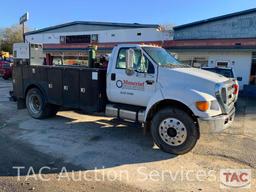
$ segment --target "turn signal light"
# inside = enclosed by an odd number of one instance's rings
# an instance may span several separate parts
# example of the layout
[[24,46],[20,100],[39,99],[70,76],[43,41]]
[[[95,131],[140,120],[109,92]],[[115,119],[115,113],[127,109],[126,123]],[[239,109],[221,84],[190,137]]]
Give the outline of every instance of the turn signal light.
[[197,109],[204,112],[208,110],[209,108],[209,102],[207,101],[198,101],[200,102],[196,102],[196,105]]
[[234,84],[234,93],[232,94],[236,94],[234,95],[238,94],[239,90],[239,85],[238,84]]

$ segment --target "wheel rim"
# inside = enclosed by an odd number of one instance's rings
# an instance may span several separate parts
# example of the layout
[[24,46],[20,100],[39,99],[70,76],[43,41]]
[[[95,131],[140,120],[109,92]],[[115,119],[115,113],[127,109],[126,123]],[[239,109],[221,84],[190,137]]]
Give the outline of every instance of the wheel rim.
[[30,94],[29,100],[29,104],[30,110],[34,113],[39,113],[41,109],[41,101],[39,97],[37,95],[33,94],[31,96]]
[[159,126],[159,134],[162,140],[167,144],[171,146],[178,146],[184,143],[187,137],[187,130],[184,124],[179,120],[175,118],[167,118],[162,121]]

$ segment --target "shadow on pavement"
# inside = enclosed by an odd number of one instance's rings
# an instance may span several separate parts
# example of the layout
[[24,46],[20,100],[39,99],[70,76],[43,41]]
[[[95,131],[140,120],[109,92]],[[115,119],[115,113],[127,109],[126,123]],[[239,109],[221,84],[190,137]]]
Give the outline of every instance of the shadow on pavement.
[[52,168],[49,170],[44,168],[43,173],[59,173],[64,166],[68,171],[89,170],[99,169],[131,164],[153,162],[173,158],[176,156],[165,153],[158,149],[153,149],[153,143],[150,134],[143,135],[141,126],[132,122],[121,122],[115,119],[109,121],[105,119],[100,119],[95,121],[83,122],[77,122],[73,119],[61,116],[55,118],[44,120],[29,119],[21,128],[13,127],[10,129],[17,129],[14,135],[8,135],[8,130],[12,125],[7,126],[0,130],[0,149],[1,153],[0,160],[0,176],[17,176],[17,168],[12,168],[15,166],[22,167],[20,175],[27,175],[30,167],[33,167],[33,172],[38,173],[43,166]]

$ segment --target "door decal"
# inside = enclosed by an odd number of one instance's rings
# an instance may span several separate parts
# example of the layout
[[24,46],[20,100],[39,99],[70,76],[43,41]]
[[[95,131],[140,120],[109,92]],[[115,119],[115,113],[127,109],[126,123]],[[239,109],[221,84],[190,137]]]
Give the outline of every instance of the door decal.
[[144,91],[144,87],[145,83],[143,82],[136,81],[122,80],[117,80],[116,82],[116,86],[119,88],[130,90],[133,90]]

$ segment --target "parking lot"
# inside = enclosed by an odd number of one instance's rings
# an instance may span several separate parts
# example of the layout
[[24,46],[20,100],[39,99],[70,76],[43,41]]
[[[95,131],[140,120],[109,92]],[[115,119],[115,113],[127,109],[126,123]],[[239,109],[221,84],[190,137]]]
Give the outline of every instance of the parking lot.
[[[12,88],[11,82],[0,79],[0,86],[0,191],[25,191],[29,190],[38,191],[111,191],[115,190],[124,191],[220,191],[219,169],[233,168],[238,169],[252,169],[252,175],[251,192],[256,190],[255,170],[256,166],[256,131],[255,127],[256,119],[256,103],[253,99],[243,98],[239,99],[236,119],[232,127],[220,134],[202,135],[196,147],[190,153],[180,156],[175,156],[163,152],[154,146],[150,134],[144,135],[140,125],[129,122],[121,122],[103,116],[99,114],[92,116],[81,114],[71,111],[60,111],[55,118],[43,120],[32,119],[25,110],[17,110],[15,102],[9,101],[9,92]],[[44,178],[48,178],[48,182],[33,178],[26,179],[31,166],[37,175],[44,165],[51,169],[44,169]],[[64,166],[69,174],[73,173],[77,176],[86,173],[90,179],[71,179],[67,177],[59,179]],[[13,166],[22,166],[21,173],[22,177],[18,181],[17,170]],[[199,179],[196,175],[200,170],[204,175]],[[176,174],[176,178],[170,177],[170,173]]]

